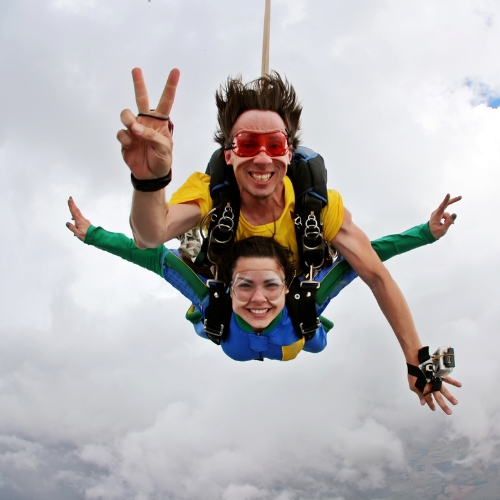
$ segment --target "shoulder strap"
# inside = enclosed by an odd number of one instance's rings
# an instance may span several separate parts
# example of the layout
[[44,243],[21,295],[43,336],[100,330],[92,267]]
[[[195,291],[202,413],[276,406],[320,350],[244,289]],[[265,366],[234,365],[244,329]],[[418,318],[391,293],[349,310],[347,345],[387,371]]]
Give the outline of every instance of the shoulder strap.
[[214,256],[220,254],[233,244],[239,219],[240,209],[240,198],[238,189],[232,166],[226,164],[222,148],[218,149],[212,156],[207,166],[206,174],[210,175],[210,193],[212,200],[213,209],[210,215],[208,234],[203,240],[202,246],[195,263],[210,265]]
[[311,149],[300,146],[294,153],[288,169],[288,174],[294,187],[295,195],[295,228],[300,261],[304,271],[311,267],[318,268],[322,266],[329,254],[329,250],[323,239],[323,224],[321,212],[328,202],[327,178],[327,171],[323,158]]

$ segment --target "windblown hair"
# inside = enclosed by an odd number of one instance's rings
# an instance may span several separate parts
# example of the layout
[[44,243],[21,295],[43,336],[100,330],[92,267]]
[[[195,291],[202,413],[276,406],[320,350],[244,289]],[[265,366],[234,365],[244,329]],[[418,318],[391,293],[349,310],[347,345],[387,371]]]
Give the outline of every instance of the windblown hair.
[[302,107],[298,101],[294,88],[287,80],[283,80],[277,72],[273,71],[270,75],[263,76],[248,83],[243,83],[241,76],[235,78],[229,77],[225,85],[222,85],[216,93],[216,103],[218,111],[218,128],[214,137],[215,141],[220,144],[222,148],[229,148],[232,140],[231,131],[238,117],[246,111],[254,109],[259,110],[273,111],[278,113],[284,121],[287,131],[290,135],[289,144],[295,149],[299,144],[298,132],[300,128],[300,119]]
[[232,275],[238,259],[247,257],[268,258],[274,259],[282,269],[285,275],[285,282],[289,286],[295,275],[295,270],[290,260],[290,252],[287,248],[282,246],[272,237],[254,236],[235,242],[232,247],[228,250],[220,260],[218,264],[219,277],[228,285],[232,280]]

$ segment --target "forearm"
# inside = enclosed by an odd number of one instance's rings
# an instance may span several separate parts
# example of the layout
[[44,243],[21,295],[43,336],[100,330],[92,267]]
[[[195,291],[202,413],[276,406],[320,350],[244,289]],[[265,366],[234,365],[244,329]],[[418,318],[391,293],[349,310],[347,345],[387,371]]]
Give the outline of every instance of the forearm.
[[[383,262],[393,257],[431,243],[437,241],[430,231],[428,223],[423,223],[399,234],[388,235],[371,242],[372,247]],[[317,303],[322,306],[333,298],[346,286],[357,277],[357,274],[352,268],[350,264],[344,260],[329,271],[317,293]]]
[[85,238],[85,243],[110,253],[149,270],[161,276],[162,276],[162,257],[166,247],[162,245],[154,249],[150,249],[140,250],[130,238],[120,233],[115,233],[109,232],[100,227],[89,226]]
[[428,244],[434,243],[436,240],[430,231],[428,222],[414,227],[402,233],[398,234],[389,235],[371,242],[373,248],[382,261],[388,260],[392,257],[409,251]]
[[417,354],[422,345],[414,324],[412,316],[408,305],[400,289],[387,270],[384,268],[385,272],[374,279],[366,282],[375,296],[380,308],[388,321],[398,340],[405,356],[407,363],[418,365],[418,361]]
[[140,248],[153,248],[180,235],[185,233],[199,224],[201,216],[200,208],[197,203],[193,202],[167,204],[164,199],[164,190],[151,193],[134,192],[130,221],[136,244]]
[[154,248],[167,241],[167,216],[169,211],[169,207],[165,200],[165,189],[154,192],[143,192],[134,190],[133,195],[130,219],[130,223],[136,245],[140,248]]

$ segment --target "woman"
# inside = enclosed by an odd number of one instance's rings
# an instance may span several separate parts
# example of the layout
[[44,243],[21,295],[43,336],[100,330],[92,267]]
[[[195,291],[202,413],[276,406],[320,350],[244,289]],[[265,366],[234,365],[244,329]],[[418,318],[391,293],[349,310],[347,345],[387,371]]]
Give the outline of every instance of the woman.
[[[327,318],[320,317],[321,324],[313,338],[307,341],[294,330],[285,301],[293,275],[286,250],[271,238],[253,237],[236,243],[220,266],[220,272],[224,282],[231,283],[230,290],[232,310],[227,339],[221,345],[224,352],[233,359],[240,361],[271,359],[286,360],[294,359],[300,351],[319,352],[326,346],[326,333],[334,326]],[[207,339],[203,323],[209,299],[206,277],[196,273],[177,250],[170,250],[162,245],[154,249],[139,250],[131,239],[121,234],[107,232],[103,228],[93,226],[81,213],[71,197],[68,203],[75,224],[67,223],[68,227],[81,241],[111,253],[159,274],[193,303],[185,316],[192,323],[198,335]],[[394,256],[435,241],[446,233],[455,218],[445,211],[448,205],[460,199],[447,197],[431,215],[430,221],[398,235],[391,235],[372,242],[372,246],[383,261]],[[339,257],[332,265],[322,269],[316,279],[322,283],[316,295],[316,308],[319,315],[342,288],[352,281],[357,275],[346,261]]]

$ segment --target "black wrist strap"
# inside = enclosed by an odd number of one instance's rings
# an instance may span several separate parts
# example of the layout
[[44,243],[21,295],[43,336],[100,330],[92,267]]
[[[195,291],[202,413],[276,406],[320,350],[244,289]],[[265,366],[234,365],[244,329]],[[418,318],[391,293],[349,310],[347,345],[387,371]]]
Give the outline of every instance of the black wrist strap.
[[[429,373],[427,375],[417,366],[412,365],[407,363],[408,374],[413,376],[417,378],[415,386],[422,394],[427,383],[431,383],[431,390],[428,392],[435,392],[440,390],[442,386],[442,379],[432,376],[428,379]],[[418,352],[418,357],[420,364],[424,363],[430,359],[429,348],[428,346],[421,348]],[[423,395],[426,396],[428,393]]]
[[151,179],[137,179],[131,172],[131,181],[134,188],[135,189],[142,192],[154,192],[164,188],[171,182],[172,178],[172,170],[167,175],[159,178]]

